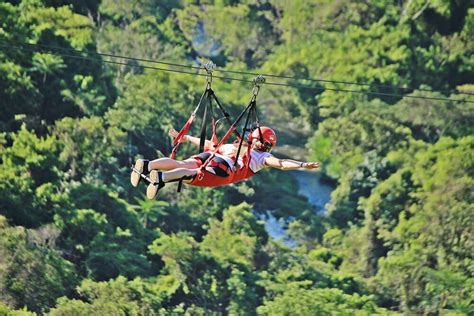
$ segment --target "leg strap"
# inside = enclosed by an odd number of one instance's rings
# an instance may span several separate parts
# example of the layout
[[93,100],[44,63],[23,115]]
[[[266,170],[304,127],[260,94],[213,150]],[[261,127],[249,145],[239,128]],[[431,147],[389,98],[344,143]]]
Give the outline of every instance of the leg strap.
[[132,170],[138,174],[140,175],[140,177],[149,183],[153,183],[153,182],[149,177],[149,172],[145,174],[144,173],[140,173],[139,169],[138,171],[134,166],[132,166]]
[[159,171],[158,174],[158,182],[154,182],[154,185],[158,185],[159,190],[160,189],[165,186],[165,182],[163,180],[162,176],[162,172]]
[[181,192],[184,179],[185,180],[190,180],[194,179],[195,175],[191,175],[193,176],[184,176],[178,179],[172,180],[167,182],[178,182],[178,185],[177,192]]
[[149,160],[144,160],[143,173],[144,174],[148,175],[150,172],[148,168],[149,166]]

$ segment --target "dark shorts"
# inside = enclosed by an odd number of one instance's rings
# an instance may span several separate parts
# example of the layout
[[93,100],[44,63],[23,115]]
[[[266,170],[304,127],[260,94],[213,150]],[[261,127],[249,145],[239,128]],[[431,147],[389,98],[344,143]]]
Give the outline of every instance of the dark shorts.
[[[209,171],[221,177],[228,177],[229,175],[228,170],[230,170],[231,169],[226,160],[223,159],[219,157],[214,157],[211,163],[205,168]],[[201,167],[204,162],[213,154],[210,152],[204,152],[200,154],[191,157],[193,158],[198,162],[198,166]],[[218,165],[225,166],[227,170],[224,169],[219,166],[215,166]]]

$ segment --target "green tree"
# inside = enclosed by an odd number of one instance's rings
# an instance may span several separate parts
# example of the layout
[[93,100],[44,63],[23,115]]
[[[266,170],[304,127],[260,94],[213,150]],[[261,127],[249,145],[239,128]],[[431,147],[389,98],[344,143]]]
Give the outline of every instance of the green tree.
[[131,315],[158,314],[160,310],[162,297],[165,293],[158,293],[152,282],[137,278],[130,281],[123,277],[119,277],[107,282],[95,282],[89,279],[85,279],[77,289],[78,297],[73,299],[62,297],[58,300],[58,304],[47,314],[56,316],[65,315],[88,315],[96,313],[111,315]]
[[377,307],[370,297],[357,295],[348,295],[337,289],[303,289],[293,288],[271,300],[266,301],[264,305],[259,307],[257,311],[262,315],[316,315],[351,314],[359,315],[370,314],[378,314],[380,313],[389,314],[389,312],[383,309]]
[[201,244],[202,251],[208,252],[220,262],[224,265],[231,263],[235,263],[250,267],[256,265],[263,264],[258,262],[258,253],[261,248],[266,242],[268,237],[262,224],[258,223],[251,212],[249,205],[244,204],[232,207],[224,212],[222,221],[210,220],[209,229]]
[[68,205],[65,194],[57,190],[56,184],[62,174],[60,170],[61,164],[58,160],[59,143],[55,137],[51,136],[40,138],[24,126],[16,133],[11,135],[12,146],[0,149],[0,154],[2,162],[0,166],[0,213],[6,216],[14,224],[29,227],[37,227],[44,223],[50,222],[57,211],[62,207]]
[[[456,140],[442,138],[427,150],[417,154],[413,177],[413,182],[421,188],[414,194],[415,202],[400,215],[399,223],[390,236],[395,245],[387,257],[379,261],[381,269],[377,275],[385,286],[394,288],[403,310],[408,311],[441,312],[445,310],[458,310],[467,311],[465,303],[469,295],[456,285],[457,280],[467,274],[472,263],[472,255],[465,250],[470,248],[473,241],[471,235],[472,225],[464,223],[473,223],[472,202],[468,192],[473,183],[472,172],[474,159],[472,155],[472,136]],[[444,284],[453,281],[450,294],[443,292]],[[454,274],[447,274],[446,270],[450,271]]]
[[92,117],[79,119],[65,118],[57,122],[54,131],[63,146],[59,158],[67,165],[67,169],[71,179],[76,180],[85,177],[96,179],[101,179],[106,178],[107,173],[117,172],[117,160],[113,157],[122,151],[126,143],[126,137],[124,133],[116,127],[104,127],[104,120],[99,117]]
[[70,259],[76,264],[81,275],[90,277],[96,280],[106,280],[122,275],[132,278],[141,275],[148,275],[150,270],[150,263],[146,255],[146,247],[156,234],[151,231],[146,231],[140,223],[138,215],[129,204],[102,188],[89,185],[81,185],[71,190],[70,195],[72,205],[71,209],[65,210],[55,217],[56,225],[61,228],[62,232],[60,239],[61,245]]
[[74,266],[70,262],[63,259],[55,247],[56,239],[58,235],[54,227],[44,227],[34,230],[28,230],[20,226],[12,227],[8,226],[5,217],[0,216],[0,276],[1,300],[14,308],[21,308],[25,306],[30,310],[39,313],[53,306],[58,297],[69,294],[77,283]]
[[[474,114],[474,108],[470,103],[452,102],[429,102],[430,100],[417,99],[408,101],[407,99],[403,99],[390,109],[393,113],[396,120],[409,127],[412,131],[414,137],[432,143],[436,141],[443,136],[448,136],[457,138],[473,134],[474,132],[469,120]],[[436,93],[416,91],[412,95],[423,97],[436,97],[440,98],[444,97],[441,93]],[[453,96],[452,98],[461,100],[466,99],[459,96]]]
[[21,310],[14,310],[10,308],[6,305],[4,303],[0,302],[0,312],[2,315],[13,316],[36,316],[36,313],[33,312],[29,312],[26,308],[22,308]]
[[[277,39],[276,33],[270,21],[273,14],[271,10],[268,10],[268,6],[249,5],[242,3],[237,3],[236,5],[224,6],[220,5],[194,6],[188,6],[181,10],[177,11],[177,17],[179,21],[179,26],[188,41],[192,43],[194,50],[200,55],[207,57],[215,57],[224,55],[226,59],[233,59],[244,62],[251,67],[259,64],[266,56]],[[227,26],[222,29],[222,25]]]
[[[174,13],[176,9],[182,7],[182,2],[174,0],[166,1],[149,0],[138,3],[134,3],[127,1],[117,1],[105,0],[100,3],[99,11],[101,15],[99,22],[100,31],[98,35],[98,48],[106,53],[145,59],[159,60],[164,59],[177,61],[184,58],[189,51],[189,45],[182,34],[176,31],[177,23]],[[133,61],[126,66],[122,66],[117,70],[120,77],[129,72],[140,73],[137,62]]]

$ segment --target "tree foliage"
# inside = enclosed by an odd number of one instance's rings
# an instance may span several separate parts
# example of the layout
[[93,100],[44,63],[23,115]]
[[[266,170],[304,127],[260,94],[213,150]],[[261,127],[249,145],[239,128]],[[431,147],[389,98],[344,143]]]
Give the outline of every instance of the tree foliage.
[[[221,0],[209,1],[181,0],[110,1],[17,0],[0,2],[0,314],[13,315],[256,315],[363,315],[374,314],[473,315],[474,183],[473,90],[474,12],[467,1],[444,0],[434,1]],[[137,190],[129,185],[129,164],[138,157],[155,158],[170,154],[169,128],[180,129],[198,102],[206,82],[200,77],[145,69],[139,66],[159,66],[143,59],[190,64],[210,58],[222,68],[324,80],[266,79],[294,85],[290,87],[263,85],[257,101],[261,124],[270,124],[279,133],[275,155],[299,160],[312,159],[322,162],[322,179],[335,186],[324,214],[318,213],[298,191],[297,173],[263,171],[249,181],[220,188],[185,188],[180,195],[171,183],[161,190],[157,200],[146,200],[141,184]],[[251,99],[251,86],[238,80],[213,80],[213,90],[234,118]],[[264,216],[269,213],[286,224],[287,243],[276,241],[265,231]],[[114,65],[104,63],[98,52],[141,58]],[[177,157],[181,159],[197,153],[190,144],[182,144]],[[189,133],[199,134],[199,118]],[[227,123],[222,123],[216,132],[223,136]],[[239,74],[225,74],[239,80]],[[459,101],[434,100],[425,97]]]

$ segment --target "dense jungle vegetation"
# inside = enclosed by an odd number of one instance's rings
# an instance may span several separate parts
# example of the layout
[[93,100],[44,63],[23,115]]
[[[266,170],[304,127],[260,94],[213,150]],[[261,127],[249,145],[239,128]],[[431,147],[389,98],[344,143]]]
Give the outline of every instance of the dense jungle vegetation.
[[[373,314],[474,315],[474,96],[474,9],[470,0],[356,0],[352,1],[308,0],[139,0],[13,0],[0,2],[0,315],[368,315]],[[146,200],[144,187],[132,188],[129,182],[130,161],[139,157],[161,157],[170,153],[169,128],[180,128],[189,116],[205,86],[205,78],[136,67],[150,63],[130,60],[119,66],[98,62],[97,52],[197,65],[197,61],[210,59],[223,69],[364,83],[363,87],[312,81],[295,82],[312,88],[263,86],[258,98],[260,120],[276,129],[280,140],[275,155],[320,161],[323,178],[335,187],[325,215],[318,214],[298,190],[295,178],[279,170],[265,170],[247,182],[215,189],[187,187],[178,195],[175,185],[167,185],[156,200]],[[248,103],[252,92],[249,83],[214,79],[213,89],[234,116]],[[267,211],[288,222],[287,233],[296,247],[271,239],[258,216]],[[364,90],[400,95],[393,96],[340,92],[331,89]],[[57,54],[24,43],[74,49]],[[197,150],[186,144],[178,155],[183,159]],[[462,100],[472,103],[406,97],[402,95]]]

